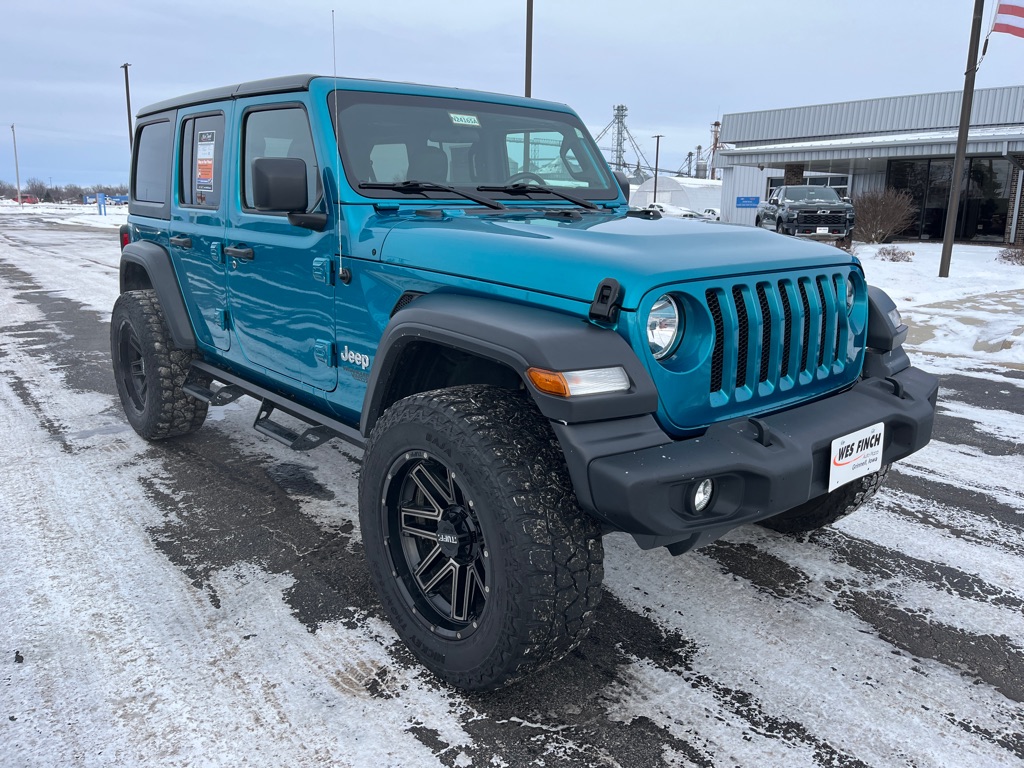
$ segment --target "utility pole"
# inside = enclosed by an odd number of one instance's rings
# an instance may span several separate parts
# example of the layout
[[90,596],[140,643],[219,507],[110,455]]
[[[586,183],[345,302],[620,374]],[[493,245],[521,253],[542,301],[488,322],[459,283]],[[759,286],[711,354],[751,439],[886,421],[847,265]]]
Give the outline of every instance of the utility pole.
[[16,139],[15,125],[11,123],[12,137],[13,143],[16,174],[17,200],[20,206],[22,201],[21,195],[20,178],[20,174],[18,162]]
[[132,114],[131,110],[130,95],[129,76],[128,69],[131,65],[129,63],[125,63],[120,66],[124,71],[126,99],[128,128],[129,148],[131,153],[132,148],[133,136]]
[[527,98],[531,97],[532,87],[532,58],[533,36],[533,0],[527,0],[526,27],[526,50],[525,73],[525,95]]
[[946,215],[943,244],[940,263],[939,277],[945,278],[949,276],[951,253],[955,232],[960,196],[960,187],[963,174],[973,98],[982,18],[984,7],[984,0],[975,0],[972,26],[962,100],[959,130],[956,151],[954,160],[949,200]]
[[656,139],[656,157],[654,171],[654,175],[653,202],[657,202],[658,175],[659,171],[660,149],[660,139],[664,136],[661,134],[651,136]]

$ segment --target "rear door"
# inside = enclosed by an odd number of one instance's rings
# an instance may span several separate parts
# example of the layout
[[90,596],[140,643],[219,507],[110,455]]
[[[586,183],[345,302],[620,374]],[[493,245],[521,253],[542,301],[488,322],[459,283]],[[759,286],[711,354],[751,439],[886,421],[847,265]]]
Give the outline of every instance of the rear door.
[[225,242],[232,329],[241,353],[248,362],[320,390],[333,391],[337,384],[337,347],[335,343],[335,274],[338,239],[335,227],[318,232],[289,223],[287,214],[256,211],[253,203],[252,162],[259,157],[296,157],[306,162],[308,212],[327,212],[320,170],[324,164],[314,144],[306,107],[295,93],[268,104],[267,98],[236,101],[239,163],[232,171],[235,203],[230,213]]
[[213,109],[208,105],[178,111],[174,191],[171,213],[169,246],[177,273],[185,277],[181,287],[199,341],[222,350],[230,349],[230,337],[227,325],[227,284],[223,245],[226,224],[225,165],[226,124],[231,108],[230,104]]

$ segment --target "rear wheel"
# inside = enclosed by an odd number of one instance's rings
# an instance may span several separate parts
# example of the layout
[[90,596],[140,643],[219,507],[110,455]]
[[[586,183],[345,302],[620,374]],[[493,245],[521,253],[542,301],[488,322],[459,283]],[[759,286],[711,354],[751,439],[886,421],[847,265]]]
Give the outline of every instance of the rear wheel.
[[559,447],[547,423],[526,395],[494,387],[466,386],[417,395],[395,403],[380,419],[369,438],[360,480],[360,515],[363,539],[371,575],[391,623],[418,660],[448,683],[470,691],[496,688],[561,658],[587,635],[601,594],[603,548],[598,525],[578,508]]
[[863,477],[838,488],[830,493],[811,500],[793,509],[760,522],[762,526],[778,532],[792,534],[809,532],[831,524],[849,515],[873,497],[884,482],[890,467],[885,464],[880,471]]
[[128,421],[138,434],[150,440],[180,436],[193,432],[202,425],[207,415],[208,405],[185,394],[182,387],[195,353],[175,347],[154,289],[121,293],[114,306],[111,321],[111,352],[116,385]]

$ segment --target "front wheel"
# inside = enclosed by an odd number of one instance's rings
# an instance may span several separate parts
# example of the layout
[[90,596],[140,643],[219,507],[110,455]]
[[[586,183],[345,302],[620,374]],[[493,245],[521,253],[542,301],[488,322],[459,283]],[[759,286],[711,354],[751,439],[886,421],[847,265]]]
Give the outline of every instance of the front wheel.
[[873,497],[884,482],[889,470],[889,465],[885,465],[877,472],[860,478],[838,488],[832,492],[808,501],[788,511],[762,521],[758,524],[782,533],[795,534],[809,532],[831,524],[849,515]]
[[412,396],[393,405],[375,425],[366,448],[359,493],[362,536],[372,578],[390,622],[419,661],[451,685],[468,690],[493,689],[561,658],[587,635],[601,594],[603,548],[598,525],[579,510],[559,447],[547,423],[524,393],[483,386],[465,386]]
[[780,234],[785,234],[784,226],[781,219],[777,219],[776,222],[775,231]]

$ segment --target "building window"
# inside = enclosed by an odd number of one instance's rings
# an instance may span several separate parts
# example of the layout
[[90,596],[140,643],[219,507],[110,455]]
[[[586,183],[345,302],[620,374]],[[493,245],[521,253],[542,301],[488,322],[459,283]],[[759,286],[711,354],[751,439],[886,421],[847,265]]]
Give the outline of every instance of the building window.
[[[970,158],[961,187],[955,234],[955,239],[995,242],[1004,242],[1009,208],[1009,192],[1012,169],[1008,160],[1000,157],[991,158]],[[918,238],[924,240],[943,238],[952,174],[953,160],[947,157],[917,160],[890,160],[887,176],[887,186],[908,191],[911,195],[918,212],[913,223],[901,234],[905,237]]]

